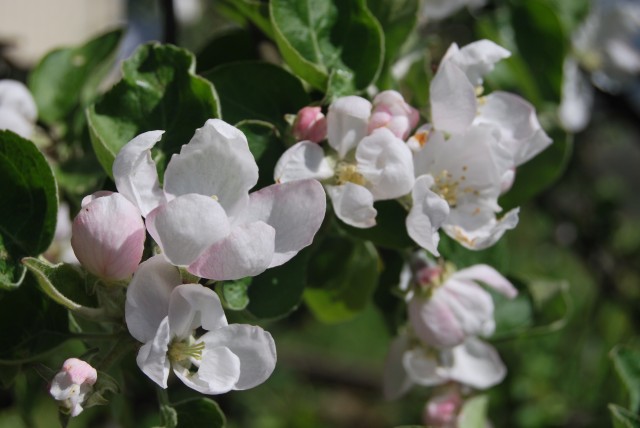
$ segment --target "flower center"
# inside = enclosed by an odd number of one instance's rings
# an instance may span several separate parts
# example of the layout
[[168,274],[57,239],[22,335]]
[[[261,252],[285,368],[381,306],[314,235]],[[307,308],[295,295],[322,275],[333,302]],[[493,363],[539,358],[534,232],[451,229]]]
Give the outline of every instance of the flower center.
[[[458,202],[458,198],[460,191],[464,194],[471,194],[478,196],[479,192],[470,186],[468,186],[461,188],[461,186],[466,179],[466,175],[461,175],[459,179],[454,179],[453,175],[448,170],[444,170],[434,177],[434,191],[440,195],[448,203],[450,207],[454,208]],[[463,171],[466,171],[467,167],[463,167]]]
[[169,346],[168,354],[169,358],[172,362],[176,362],[187,361],[193,358],[200,361],[202,357],[202,353],[205,348],[204,342],[192,343],[190,339],[189,341],[178,341],[172,342]]
[[360,185],[364,185],[366,181],[362,175],[358,171],[356,165],[350,163],[342,162],[337,165],[335,170],[336,176],[336,181],[338,185],[344,184],[348,182]]

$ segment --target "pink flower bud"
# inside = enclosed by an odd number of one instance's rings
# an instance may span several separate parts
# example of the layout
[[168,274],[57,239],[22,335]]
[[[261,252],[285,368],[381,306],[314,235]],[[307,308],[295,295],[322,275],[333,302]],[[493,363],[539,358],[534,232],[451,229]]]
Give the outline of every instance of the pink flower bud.
[[61,371],[57,373],[52,382],[49,391],[53,398],[57,400],[62,408],[74,418],[84,410],[82,406],[88,394],[93,390],[92,386],[97,382],[97,371],[89,364],[84,361],[74,358],[70,358],[65,361]]
[[145,227],[139,211],[135,206],[119,193],[99,192],[84,198],[82,205],[82,209],[73,221],[71,243],[76,256],[80,262],[86,269],[104,279],[118,280],[128,278],[136,269],[141,260],[146,236]]
[[416,279],[419,285],[424,286],[422,287],[428,286],[432,284],[439,279],[443,272],[443,268],[439,266],[428,266],[419,270],[416,275]]
[[327,124],[326,119],[320,107],[315,107],[309,106],[301,109],[298,113],[293,126],[293,135],[296,139],[298,141],[308,140],[317,143],[325,139],[327,134]]
[[388,90],[380,93],[373,99],[373,109],[369,124],[368,132],[370,133],[378,128],[385,127],[391,130],[392,133],[399,138],[406,140],[411,130],[415,128],[419,120],[419,114],[417,110],[405,102],[401,94],[396,91]]
[[424,414],[424,421],[426,425],[441,428],[454,428],[456,425],[456,419],[462,403],[462,399],[457,391],[453,390],[441,395],[437,395],[431,398],[426,404]]

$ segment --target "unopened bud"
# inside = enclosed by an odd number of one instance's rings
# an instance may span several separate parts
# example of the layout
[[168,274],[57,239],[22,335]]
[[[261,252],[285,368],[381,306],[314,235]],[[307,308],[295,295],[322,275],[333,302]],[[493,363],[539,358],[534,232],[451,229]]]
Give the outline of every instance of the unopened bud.
[[326,119],[320,107],[315,107],[309,106],[301,109],[298,113],[293,126],[293,135],[297,141],[307,140],[318,143],[325,139],[327,134],[327,124]]
[[70,358],[65,361],[61,371],[56,374],[52,381],[49,391],[52,397],[59,402],[60,406],[65,413],[69,413],[73,417],[79,415],[83,410],[82,406],[97,380],[97,371],[89,364],[84,361],[74,358]]

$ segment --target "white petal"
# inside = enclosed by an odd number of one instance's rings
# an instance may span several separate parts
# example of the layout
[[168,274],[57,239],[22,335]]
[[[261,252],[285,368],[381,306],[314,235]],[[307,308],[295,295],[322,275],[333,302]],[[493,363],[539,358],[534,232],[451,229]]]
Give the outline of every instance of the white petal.
[[435,128],[440,131],[453,134],[464,133],[476,116],[477,104],[475,90],[462,70],[448,60],[442,64],[431,82],[430,91],[430,98],[432,122]]
[[407,392],[411,388],[412,383],[404,367],[403,358],[404,355],[409,349],[410,340],[406,334],[402,334],[394,339],[389,346],[389,351],[386,358],[383,375],[383,392],[386,400],[394,400],[399,398]]
[[163,388],[167,388],[167,381],[170,367],[170,363],[167,355],[170,339],[169,324],[168,317],[165,317],[160,324],[154,337],[140,348],[136,360],[139,367],[145,374],[157,384]]
[[475,86],[481,85],[483,81],[483,76],[492,70],[497,62],[512,55],[509,51],[489,40],[484,39],[469,44],[463,47],[453,54],[446,56],[444,60],[450,61],[460,68],[466,75],[471,84]]
[[579,67],[576,61],[568,58],[564,60],[563,71],[562,96],[558,113],[560,121],[564,129],[574,133],[583,130],[587,125],[591,116],[591,109],[593,104],[594,90],[592,86]]
[[376,222],[375,219],[377,212],[373,205],[373,196],[369,190],[362,186],[348,182],[346,184],[337,186],[326,186],[327,192],[331,199],[336,216],[349,225],[360,228],[367,228],[375,226]]
[[179,379],[189,387],[199,392],[206,394],[220,394],[225,393],[231,390],[237,382],[240,375],[240,360],[231,350],[225,347],[209,348],[205,347],[202,357],[196,372],[192,372],[189,368],[179,363],[173,365],[174,372]]
[[364,138],[357,147],[356,152],[357,168],[366,181],[366,186],[371,192],[375,200],[393,199],[409,193],[414,183],[412,153],[406,144],[388,129],[382,128],[376,130],[370,135]]
[[435,170],[437,160],[442,157],[446,149],[446,142],[443,133],[433,129],[431,125],[426,125],[419,128],[415,135],[408,140],[408,145],[412,147],[412,153],[414,157],[414,175],[418,177],[425,174],[433,174],[439,172]]
[[334,175],[334,171],[325,158],[324,151],[319,144],[308,141],[302,141],[292,146],[281,156],[276,165],[274,171],[274,180],[278,183],[282,183],[297,180],[313,178],[320,180],[329,178]]
[[154,337],[162,320],[168,315],[170,294],[175,287],[181,283],[181,278],[178,269],[168,263],[162,255],[157,255],[140,264],[127,289],[125,308],[125,317],[127,326],[131,335],[137,340],[144,343],[151,341]]
[[437,248],[439,240],[439,229],[449,214],[449,206],[446,201],[429,189],[433,183],[433,178],[429,175],[423,175],[416,180],[412,193],[413,204],[409,213],[406,219],[407,232],[412,239],[422,247],[426,249],[434,255],[439,256]]
[[180,154],[174,154],[166,169],[164,181],[165,192],[176,196],[195,193],[207,196],[215,196],[229,216],[233,216],[237,209],[246,202],[248,191],[257,183],[258,175],[258,169],[254,158],[249,149],[247,140],[244,134],[236,128],[219,119],[209,119],[202,128],[197,129],[193,137],[189,143],[181,148]]
[[37,107],[35,101],[28,88],[22,83],[18,81],[9,79],[0,80],[0,108],[10,109],[22,117],[26,122],[30,123],[32,128],[37,118]]
[[172,336],[185,339],[192,335],[195,330],[201,327],[205,330],[211,330],[226,326],[228,325],[225,314],[218,296],[214,291],[199,284],[184,284],[176,287],[171,294],[169,308],[169,321]]
[[506,231],[515,228],[518,222],[518,218],[519,208],[515,208],[507,212],[501,219],[496,219],[495,214],[487,210],[467,212],[457,209],[451,211],[449,217],[443,226],[443,230],[452,238],[456,240],[468,249],[479,250],[490,247],[498,241]]
[[484,264],[480,264],[455,272],[452,276],[452,278],[463,280],[481,281],[509,298],[515,298],[518,293],[514,286],[503,276],[492,267]]
[[532,158],[550,145],[552,141],[541,127],[536,114],[535,108],[528,102],[519,96],[500,91],[496,91],[485,97],[485,101],[480,107],[480,114],[476,119],[476,123],[485,123],[495,126],[499,131],[501,135],[500,143],[512,154],[515,167]]
[[214,244],[203,252],[201,256],[188,267],[188,271],[201,277],[218,280],[229,280],[258,275],[269,267],[274,255],[275,238],[276,232],[274,228],[263,222],[258,221],[251,223],[238,225],[232,228],[230,234],[224,239]]
[[333,102],[328,109],[327,120],[328,131],[327,134],[329,143],[338,153],[341,159],[361,141],[367,134],[369,117],[370,117],[372,105],[368,100],[357,96],[347,96],[338,99]]
[[469,338],[461,345],[453,349],[454,366],[449,369],[449,375],[451,379],[478,389],[486,389],[499,383],[503,380],[506,374],[506,368],[495,349],[491,346],[476,338]]
[[434,353],[429,355],[423,348],[416,348],[406,352],[403,357],[403,363],[409,377],[414,383],[425,386],[433,386],[443,384],[448,380],[441,369],[438,365],[437,357]]
[[25,118],[20,114],[11,108],[0,106],[0,130],[8,130],[13,132],[24,138],[28,138],[32,135],[34,128],[34,124]]
[[151,211],[159,205],[166,202],[166,198],[160,186],[156,166],[151,154],[151,149],[161,138],[164,131],[150,131],[139,135],[130,141],[118,152],[112,168],[115,184],[119,192],[137,206],[145,217]]
[[219,203],[210,197],[197,194],[187,194],[176,198],[150,213],[147,219],[147,229],[155,241],[159,244],[168,260],[173,264],[185,266],[190,264],[200,256],[202,252],[212,245],[228,236],[231,229],[225,211]]
[[310,245],[324,218],[326,207],[326,196],[321,184],[315,180],[301,180],[293,182],[272,185],[251,194],[249,205],[237,222],[250,223],[257,221],[262,221],[275,228],[275,252],[269,267],[279,266],[289,260],[305,247]]
[[232,324],[226,327],[214,330],[205,334],[200,339],[206,343],[207,348],[225,347],[231,350],[240,360],[240,376],[233,389],[242,390],[252,388],[264,382],[274,370],[277,359],[275,344],[271,335],[260,327],[243,324]]

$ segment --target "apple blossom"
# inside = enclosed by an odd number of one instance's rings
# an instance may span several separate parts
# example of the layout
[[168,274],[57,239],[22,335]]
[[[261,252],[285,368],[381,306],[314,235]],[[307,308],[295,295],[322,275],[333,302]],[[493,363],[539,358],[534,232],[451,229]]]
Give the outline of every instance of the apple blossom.
[[82,208],[72,223],[72,231],[71,244],[77,258],[86,269],[99,277],[110,280],[120,280],[128,278],[136,269],[142,257],[146,235],[144,223],[138,209],[121,194],[109,192],[98,192],[84,198],[82,202]]
[[[139,350],[136,361],[141,370],[162,388],[166,388],[170,369],[183,382],[192,389],[207,394],[219,394],[234,390],[242,390],[254,387],[265,381],[273,371],[276,361],[275,344],[270,334],[259,327],[242,324],[228,324],[220,301],[215,292],[198,284],[182,284],[179,270],[167,262],[161,254],[142,262],[127,290],[125,309],[126,324],[132,336],[144,344]],[[199,336],[199,329],[206,331]]]
[[335,100],[329,108],[327,119],[328,133],[328,145],[332,148],[325,151],[322,147],[309,141],[302,141],[289,148],[281,157],[275,167],[274,176],[276,182],[285,183],[311,178],[322,180],[332,201],[335,213],[344,222],[355,227],[366,228],[374,226],[377,212],[373,206],[374,201],[398,198],[410,192],[414,184],[413,167],[411,152],[403,141],[397,137],[386,127],[378,128],[368,135],[372,104],[363,98],[354,96],[348,96]]
[[292,133],[296,141],[308,140],[313,142],[318,143],[325,139],[327,134],[327,127],[326,118],[322,112],[320,107],[308,106],[299,110],[293,125]]
[[463,401],[460,392],[457,388],[448,388],[430,397],[424,409],[424,421],[426,425],[438,428],[456,428],[457,424],[458,415],[461,409]]
[[471,9],[476,9],[485,5],[488,0],[425,0],[422,10],[422,14],[429,20],[441,20],[450,16],[465,6]]
[[438,349],[428,347],[411,337],[408,333],[403,333],[392,341],[385,364],[383,384],[385,397],[389,399],[394,399],[403,395],[415,384],[425,386],[434,386],[455,382],[477,389],[487,389],[501,382],[506,374],[506,367],[493,347],[475,337],[469,337],[462,343],[452,348]]
[[409,320],[416,335],[423,343],[436,348],[450,348],[461,344],[470,336],[489,336],[495,331],[494,304],[491,295],[480,286],[479,281],[510,298],[514,298],[518,293],[509,281],[488,265],[475,265],[455,272],[451,266],[441,268],[426,266],[416,272],[414,281],[420,291],[416,292],[408,303]]
[[73,417],[78,416],[83,410],[82,404],[86,401],[87,395],[91,393],[97,380],[97,371],[88,363],[79,359],[73,358],[69,358],[63,364],[61,371],[56,374],[50,385],[49,392],[54,399],[58,401],[60,406],[65,413],[69,413]]
[[26,86],[20,82],[14,80],[6,79],[0,81],[0,130],[8,129],[25,138],[29,138],[32,134],[37,117],[37,109],[35,101],[33,97]]
[[405,141],[411,130],[415,128],[419,120],[419,112],[407,103],[399,92],[391,90],[387,90],[376,95],[373,101],[373,106],[369,123],[368,130],[369,134],[378,128],[387,127],[397,137]]
[[258,167],[249,149],[247,139],[240,130],[218,119],[210,119],[197,131],[190,142],[171,158],[164,175],[164,188],[160,187],[157,171],[150,150],[161,138],[163,131],[152,131],[141,134],[125,145],[117,155],[113,168],[116,186],[121,193],[137,206],[146,218],[146,228],[172,264],[186,267],[189,272],[198,276],[217,280],[236,279],[259,274],[268,268],[278,266],[288,261],[311,242],[324,217],[326,201],[322,187],[315,179],[273,185],[249,194],[258,180]]

